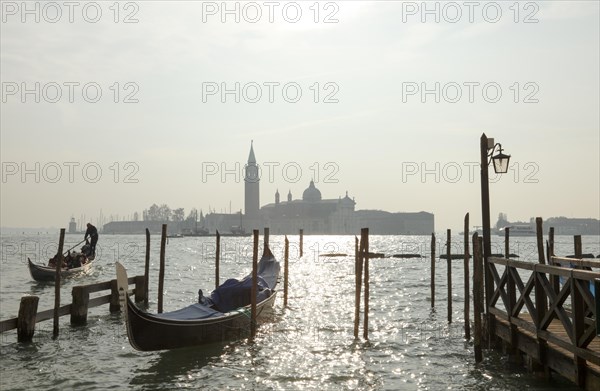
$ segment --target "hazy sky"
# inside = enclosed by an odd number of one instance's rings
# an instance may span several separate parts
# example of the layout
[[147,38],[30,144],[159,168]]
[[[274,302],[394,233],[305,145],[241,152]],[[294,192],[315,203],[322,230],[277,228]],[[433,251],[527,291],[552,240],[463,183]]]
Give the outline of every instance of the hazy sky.
[[258,163],[262,164],[261,205],[274,201],[275,191],[298,198],[313,177],[324,198],[336,198],[348,191],[359,209],[434,212],[437,230],[462,227],[463,214],[470,211],[472,225],[480,225],[479,138],[483,132],[500,142],[513,159],[510,173],[491,184],[491,220],[504,211],[512,221],[537,216],[600,217],[599,8],[598,1],[474,2],[420,2],[226,2],[179,1],[93,2],[55,3],[2,1],[1,45],[1,226],[66,226],[71,216],[96,222],[99,214],[126,216],[156,203],[175,207],[224,210],[243,208],[243,169],[252,139]]

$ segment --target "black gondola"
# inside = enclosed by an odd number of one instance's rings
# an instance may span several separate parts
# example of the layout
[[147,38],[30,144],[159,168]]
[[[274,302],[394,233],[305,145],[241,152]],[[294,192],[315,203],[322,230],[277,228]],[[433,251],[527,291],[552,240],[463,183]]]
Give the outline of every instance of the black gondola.
[[[117,280],[122,303],[126,308],[126,327],[130,344],[136,349],[142,351],[150,351],[181,348],[242,338],[249,336],[250,322],[250,303],[251,275],[245,277],[241,280],[229,279],[222,284],[207,298],[199,294],[199,302],[175,311],[161,314],[152,314],[139,309],[126,292],[128,287],[125,268],[117,261]],[[267,247],[258,264],[257,317],[257,322],[266,309],[272,307],[276,296],[275,288],[281,266]]]
[[[40,282],[55,281],[55,277],[56,269],[55,267],[39,265],[35,264],[28,258],[28,265],[30,273],[33,279]],[[81,273],[86,273],[91,268],[93,261],[88,261],[88,262],[79,267],[69,269],[65,268],[61,269],[61,278],[67,277]]]

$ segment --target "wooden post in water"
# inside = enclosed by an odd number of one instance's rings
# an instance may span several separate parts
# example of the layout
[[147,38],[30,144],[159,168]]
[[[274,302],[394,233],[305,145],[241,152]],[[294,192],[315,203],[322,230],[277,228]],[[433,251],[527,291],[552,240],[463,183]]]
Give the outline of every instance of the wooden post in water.
[[146,249],[145,256],[144,287],[145,291],[144,300],[144,305],[146,309],[149,304],[149,279],[150,257],[150,233],[147,227],[145,231],[146,235]]
[[470,254],[469,251],[469,213],[466,213],[464,220],[464,308],[465,330],[465,338],[467,341],[470,340],[470,289],[469,282],[470,284],[469,267]]
[[60,235],[58,251],[56,256],[55,283],[55,305],[54,309],[53,330],[53,339],[57,338],[59,334],[59,318],[60,296],[61,271],[63,260],[63,250],[64,244],[65,230],[63,227],[60,231]]
[[269,246],[269,241],[270,231],[268,227],[264,227],[264,248],[268,248]]
[[363,238],[364,270],[364,325],[363,336],[365,340],[368,340],[368,326],[369,304],[369,289],[370,285],[369,278],[369,228],[363,228],[361,234]]
[[[354,329],[354,338],[357,339],[359,338],[360,309],[360,298],[362,279],[362,248],[363,242],[361,241],[359,247],[359,240],[355,235],[355,306]],[[361,237],[362,239],[362,232]]]
[[543,241],[543,236],[542,225],[543,221],[541,217],[536,217],[536,232],[537,240],[538,258],[538,262],[541,264],[545,264],[545,259]]
[[158,298],[158,313],[163,313],[163,294],[164,284],[165,262],[165,250],[167,235],[167,223],[162,225],[161,239],[160,256],[159,275]]
[[300,229],[299,232],[299,257],[302,257],[303,255],[303,229]]
[[75,286],[72,290],[72,300],[70,317],[70,321],[72,325],[83,325],[87,323],[87,318],[89,299],[89,292],[85,286]]
[[31,342],[34,334],[39,297],[37,296],[23,296],[21,299],[17,321],[17,332],[18,342]]
[[509,237],[510,233],[510,229],[509,227],[505,227],[504,229],[505,235],[505,254],[504,258],[507,259],[511,258],[510,257],[509,241],[510,241]]
[[[555,256],[554,251],[554,227],[550,227],[549,229],[547,247],[547,260],[549,265],[553,265],[551,257]],[[554,292],[557,294],[560,292],[560,280],[559,276],[555,275],[551,275],[551,281]]]
[[431,233],[431,275],[430,279],[431,291],[431,308],[434,308],[435,300],[435,250],[436,246],[435,239],[435,233]]
[[473,253],[474,257],[473,276],[473,293],[474,315],[474,350],[476,363],[480,363],[483,359],[482,350],[482,319],[483,285],[483,259],[481,243],[476,231],[473,235]]
[[581,235],[575,235],[574,238],[574,252],[575,258],[580,259],[582,258],[582,240]]
[[252,275],[251,298],[251,309],[250,332],[250,340],[254,339],[256,333],[257,297],[257,273],[258,251],[259,230],[253,230],[254,238],[253,252],[252,269]]
[[111,285],[111,296],[109,300],[109,310],[111,313],[116,312],[123,310],[123,311],[127,309],[125,307],[121,309],[121,305],[119,293],[118,284],[116,279],[114,279],[110,281]]
[[288,297],[288,289],[289,267],[289,241],[286,234],[285,238],[284,259],[284,307],[287,307]]
[[452,321],[452,275],[451,252],[451,230],[447,228],[447,241],[446,245],[447,263],[447,293],[448,321],[450,324]]
[[215,289],[218,288],[220,281],[220,252],[221,254],[220,247],[220,234],[218,230],[216,230],[216,244],[215,265]]

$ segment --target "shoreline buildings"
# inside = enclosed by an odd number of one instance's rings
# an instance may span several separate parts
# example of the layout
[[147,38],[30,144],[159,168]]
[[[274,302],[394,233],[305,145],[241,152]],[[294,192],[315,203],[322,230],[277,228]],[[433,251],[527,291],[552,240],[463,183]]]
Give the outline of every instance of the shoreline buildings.
[[235,231],[240,228],[248,232],[268,226],[272,234],[297,234],[299,229],[303,229],[305,234],[356,234],[361,227],[369,227],[371,234],[388,234],[392,235],[405,234],[422,235],[434,232],[434,215],[428,212],[406,213],[393,213],[376,210],[355,210],[356,201],[346,194],[337,198],[324,198],[312,179],[302,194],[303,197],[294,199],[290,189],[283,201],[278,189],[270,202],[260,207],[260,186],[259,169],[252,143],[244,173],[245,207],[244,213],[209,213],[205,215],[203,223],[210,233]]

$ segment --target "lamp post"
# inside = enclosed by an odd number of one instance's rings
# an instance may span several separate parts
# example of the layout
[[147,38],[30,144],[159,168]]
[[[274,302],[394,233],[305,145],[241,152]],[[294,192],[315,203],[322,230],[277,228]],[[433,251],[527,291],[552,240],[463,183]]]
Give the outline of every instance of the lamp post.
[[[488,309],[493,293],[492,289],[493,285],[493,279],[488,267],[488,258],[491,253],[490,220],[489,183],[488,166],[492,161],[494,165],[494,171],[501,174],[507,172],[510,160],[510,156],[502,153],[502,147],[500,143],[494,144],[494,138],[488,138],[483,132],[480,141],[480,147],[481,159],[480,163],[481,175],[482,222],[483,238],[484,271],[486,315],[488,320],[488,340],[491,341],[491,337],[495,327],[495,318],[490,314]],[[498,149],[498,153],[494,155],[495,150]]]

